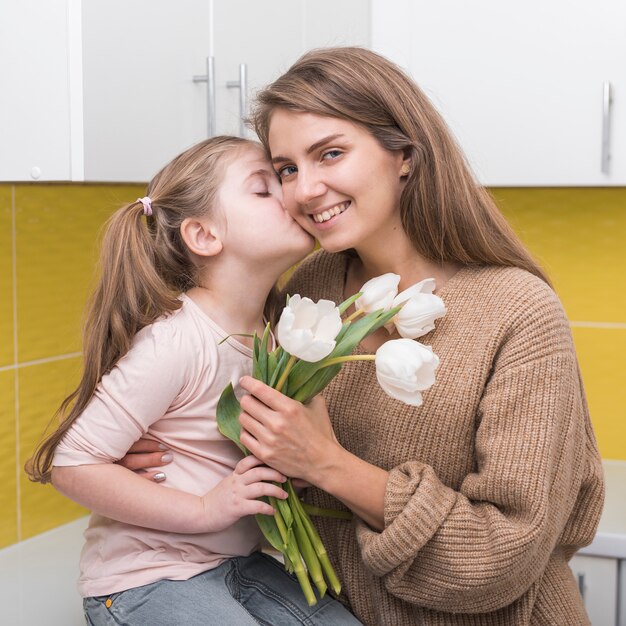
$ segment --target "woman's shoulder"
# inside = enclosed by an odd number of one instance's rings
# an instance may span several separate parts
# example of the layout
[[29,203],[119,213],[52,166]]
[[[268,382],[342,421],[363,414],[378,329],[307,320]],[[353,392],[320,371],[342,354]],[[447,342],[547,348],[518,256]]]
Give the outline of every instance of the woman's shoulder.
[[546,314],[562,313],[562,306],[557,295],[551,286],[541,278],[523,269],[516,267],[484,266],[480,267],[468,267],[462,270],[458,287],[457,295],[469,301],[480,301],[486,310],[496,308],[500,310],[515,312],[542,311]]
[[532,345],[541,353],[559,351],[563,349],[573,350],[569,321],[558,296],[549,284],[539,277],[521,268],[488,266],[464,269],[454,287],[444,300],[450,311],[454,311],[455,322],[457,326],[471,327],[492,337],[499,337],[498,343],[512,341],[530,351]]

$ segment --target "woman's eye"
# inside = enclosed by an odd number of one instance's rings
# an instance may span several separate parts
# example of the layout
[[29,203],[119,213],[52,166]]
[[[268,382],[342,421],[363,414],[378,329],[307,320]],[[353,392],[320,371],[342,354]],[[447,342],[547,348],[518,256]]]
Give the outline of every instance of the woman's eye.
[[277,171],[277,173],[280,179],[281,180],[286,179],[285,178],[290,176],[296,172],[297,168],[296,167],[292,165],[288,165],[281,168]]
[[331,150],[325,151],[322,155],[322,159],[326,160],[330,160],[335,159],[340,156],[341,156],[342,152],[339,150],[333,149]]
[[254,194],[260,197],[269,197],[272,195],[270,191],[264,191],[260,192],[257,192]]

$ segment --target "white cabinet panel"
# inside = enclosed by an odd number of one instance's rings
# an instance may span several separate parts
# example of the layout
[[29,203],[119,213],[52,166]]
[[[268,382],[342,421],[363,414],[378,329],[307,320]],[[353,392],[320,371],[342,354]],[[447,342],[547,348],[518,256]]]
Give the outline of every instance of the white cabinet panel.
[[[396,0],[373,0],[373,48],[404,66],[431,98],[449,124],[482,182],[491,185],[617,185],[626,183],[626,28],[626,4],[620,0],[602,0],[592,3],[581,0],[532,0],[514,6],[494,0],[443,0],[439,2]],[[611,161],[608,175],[601,172],[602,116],[603,84],[610,80],[614,91],[611,121]]]
[[68,2],[60,0],[3,0],[0,15],[0,81],[2,92],[0,100],[0,180],[26,181],[43,180],[67,180],[71,178],[70,143],[70,90],[68,24]]
[[618,560],[609,558],[577,555],[571,559],[570,566],[578,583],[592,626],[616,626],[617,622],[618,602]]
[[206,89],[193,81],[193,75],[205,73],[205,58],[210,55],[211,35],[211,3],[207,0],[135,0],[128,2],[121,0],[83,0],[83,47],[85,179],[100,181],[145,181],[183,149],[206,137]]
[[253,98],[255,91],[275,79],[302,54],[303,0],[292,2],[277,2],[273,0],[257,0],[253,3],[246,0],[214,0],[214,45],[217,111],[217,134],[239,134],[240,107],[239,102],[239,89],[226,87],[226,82],[239,80],[239,64],[247,64],[248,88],[248,103]]

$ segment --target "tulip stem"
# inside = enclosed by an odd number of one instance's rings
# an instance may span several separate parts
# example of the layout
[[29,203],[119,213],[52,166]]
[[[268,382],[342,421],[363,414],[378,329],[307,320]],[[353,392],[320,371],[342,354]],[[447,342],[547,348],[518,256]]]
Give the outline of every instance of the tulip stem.
[[343,323],[351,322],[359,316],[365,313],[365,309],[358,309],[342,321],[344,322]]
[[286,381],[290,371],[296,361],[297,357],[293,355],[291,355],[286,365],[285,369],[280,377],[276,386],[276,391],[281,391]]
[[372,354],[373,355],[352,355],[341,357],[336,357],[328,360],[319,365],[319,369],[320,369],[345,362],[352,361],[372,361],[376,359],[376,355]]

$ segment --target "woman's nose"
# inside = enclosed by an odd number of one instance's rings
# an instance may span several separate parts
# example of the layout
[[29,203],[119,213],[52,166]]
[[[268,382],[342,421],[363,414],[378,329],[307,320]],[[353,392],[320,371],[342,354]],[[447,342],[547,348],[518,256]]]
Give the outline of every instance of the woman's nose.
[[300,205],[306,205],[316,198],[322,196],[326,191],[326,186],[321,179],[309,170],[302,168],[298,172],[294,194],[294,200]]

